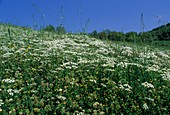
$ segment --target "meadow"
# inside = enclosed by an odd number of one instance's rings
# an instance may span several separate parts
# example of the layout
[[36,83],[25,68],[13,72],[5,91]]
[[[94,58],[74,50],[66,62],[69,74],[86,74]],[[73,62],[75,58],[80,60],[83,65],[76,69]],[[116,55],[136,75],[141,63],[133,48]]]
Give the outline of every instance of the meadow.
[[51,114],[79,115],[94,114],[92,115],[127,114],[170,114],[170,48],[161,48],[164,46],[159,46],[143,44],[110,41],[106,40],[100,40],[95,38],[91,38],[86,35],[72,34],[58,34],[51,32],[41,31],[37,31],[25,28],[12,26],[3,24],[0,24],[0,115],[38,115]]

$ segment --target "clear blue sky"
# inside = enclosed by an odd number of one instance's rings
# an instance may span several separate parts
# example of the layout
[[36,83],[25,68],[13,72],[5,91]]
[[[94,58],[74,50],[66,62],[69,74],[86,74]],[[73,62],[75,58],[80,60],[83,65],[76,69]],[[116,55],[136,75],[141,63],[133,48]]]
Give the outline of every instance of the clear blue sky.
[[[140,17],[141,19],[141,13],[143,13],[143,19],[145,26],[145,31],[150,30],[156,27],[161,24],[164,24],[170,22],[170,0],[0,0],[0,22],[11,23],[16,25],[27,26],[32,27],[36,22],[40,25],[44,24],[47,25],[51,24],[55,26],[59,25],[61,22],[65,26],[67,31],[71,31],[75,32],[77,31],[81,31],[83,25],[87,24],[86,28],[86,32],[91,32],[94,30],[101,31],[105,29],[109,29],[111,30],[127,32],[132,31],[141,32],[140,26],[141,22]],[[63,18],[60,16],[63,15]],[[44,17],[42,16],[44,13]],[[62,9],[63,6],[63,11]]]

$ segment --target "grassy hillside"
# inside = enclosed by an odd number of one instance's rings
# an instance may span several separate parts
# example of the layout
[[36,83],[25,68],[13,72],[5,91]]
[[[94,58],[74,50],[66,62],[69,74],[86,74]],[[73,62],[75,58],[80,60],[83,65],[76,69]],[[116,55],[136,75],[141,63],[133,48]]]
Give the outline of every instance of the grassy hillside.
[[163,50],[159,47],[155,48],[151,46],[143,44],[142,45],[119,42],[108,41],[104,41],[86,36],[87,35],[77,35],[69,34],[59,35],[55,33],[35,31],[28,29],[6,25],[0,25],[0,114],[12,114],[16,115],[29,114],[27,115],[36,114],[38,115],[43,114],[65,114],[70,115],[75,114],[95,114],[93,115],[102,114],[121,114],[119,113],[128,114],[170,114],[170,109],[169,107],[170,103],[170,49]]
[[154,36],[154,39],[159,40],[164,40],[169,41],[170,39],[170,23],[168,23],[168,24],[160,26],[161,27],[154,28],[153,30],[146,32],[152,35],[153,38]]

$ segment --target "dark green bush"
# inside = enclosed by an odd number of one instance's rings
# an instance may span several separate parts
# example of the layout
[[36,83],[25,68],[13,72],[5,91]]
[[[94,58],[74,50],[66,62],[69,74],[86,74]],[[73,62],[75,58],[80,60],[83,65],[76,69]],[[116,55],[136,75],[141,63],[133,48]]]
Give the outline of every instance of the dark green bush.
[[55,32],[55,30],[54,26],[50,25],[49,25],[43,30],[50,32]]
[[98,34],[98,38],[101,39],[107,39],[108,37],[106,33],[105,32],[101,32]]
[[63,25],[61,24],[57,27],[56,28],[56,32],[60,34],[65,34],[66,32],[66,31]]

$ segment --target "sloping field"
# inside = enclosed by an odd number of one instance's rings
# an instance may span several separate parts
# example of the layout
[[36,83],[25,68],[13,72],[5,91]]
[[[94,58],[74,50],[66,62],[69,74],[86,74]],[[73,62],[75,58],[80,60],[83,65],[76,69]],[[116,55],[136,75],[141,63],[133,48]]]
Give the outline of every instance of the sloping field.
[[78,115],[95,114],[93,115],[101,114],[128,114],[132,113],[139,114],[169,114],[170,112],[170,50],[162,50],[158,48],[154,48],[150,46],[107,41],[103,41],[83,35],[76,35],[70,34],[60,35],[53,33],[35,31],[28,29],[6,25],[0,25],[0,114],[26,115],[37,114],[57,114]]

